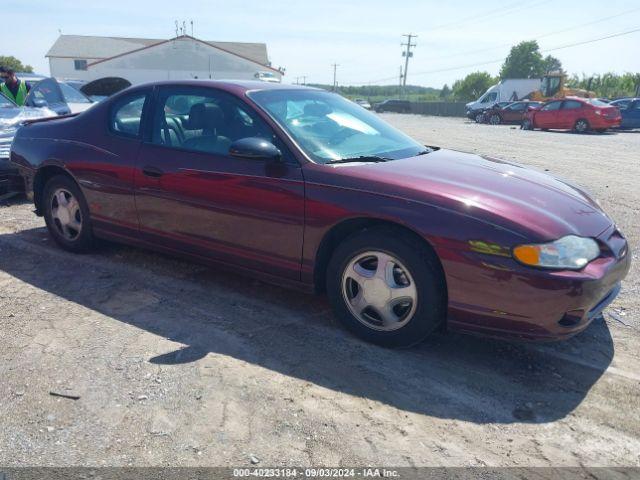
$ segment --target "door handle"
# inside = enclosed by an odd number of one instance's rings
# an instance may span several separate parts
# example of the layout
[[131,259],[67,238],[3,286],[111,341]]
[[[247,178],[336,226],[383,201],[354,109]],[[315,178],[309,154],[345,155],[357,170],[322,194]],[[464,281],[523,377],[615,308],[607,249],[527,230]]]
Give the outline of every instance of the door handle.
[[142,173],[146,176],[154,178],[158,178],[164,175],[164,172],[160,169],[156,167],[152,166],[146,166],[142,168]]

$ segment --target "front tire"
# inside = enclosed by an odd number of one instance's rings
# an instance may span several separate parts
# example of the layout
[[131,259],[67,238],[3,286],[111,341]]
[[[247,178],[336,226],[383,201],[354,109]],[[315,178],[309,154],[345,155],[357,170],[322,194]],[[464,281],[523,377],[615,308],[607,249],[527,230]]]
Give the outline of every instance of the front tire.
[[83,253],[89,251],[93,245],[93,236],[88,206],[83,194],[77,184],[69,177],[62,175],[58,175],[48,180],[44,188],[43,196],[45,221],[50,234],[57,244],[64,249],[76,253]]
[[434,253],[422,242],[401,231],[386,227],[379,227],[354,234],[338,246],[332,257],[327,270],[327,288],[328,296],[336,316],[348,330],[367,341],[387,347],[407,347],[418,343],[438,328],[446,319],[446,288],[440,265]]
[[522,123],[521,128],[524,130],[533,130],[533,125],[532,121],[528,119],[524,119]]

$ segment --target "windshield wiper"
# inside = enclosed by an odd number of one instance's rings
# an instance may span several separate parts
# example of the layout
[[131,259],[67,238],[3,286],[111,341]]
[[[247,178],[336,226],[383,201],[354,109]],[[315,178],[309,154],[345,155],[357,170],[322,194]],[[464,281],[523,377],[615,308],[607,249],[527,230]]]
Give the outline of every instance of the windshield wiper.
[[416,154],[416,156],[419,156],[428,154],[434,152],[432,151],[436,151],[434,149],[427,147],[428,148]]
[[369,162],[374,163],[385,162],[393,159],[389,158],[378,156],[373,155],[369,156],[361,156],[357,157],[345,158],[327,161],[326,164],[354,163],[359,162]]

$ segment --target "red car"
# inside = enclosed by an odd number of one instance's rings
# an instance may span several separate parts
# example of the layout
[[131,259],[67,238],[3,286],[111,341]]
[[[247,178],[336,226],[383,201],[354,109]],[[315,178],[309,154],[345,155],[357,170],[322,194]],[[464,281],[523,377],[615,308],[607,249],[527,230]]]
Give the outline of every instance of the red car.
[[565,338],[584,330],[616,296],[632,260],[625,239],[614,223],[584,191],[550,175],[496,159],[421,145],[354,103],[324,90],[260,82],[191,81],[142,85],[125,90],[78,116],[31,122],[17,131],[10,159],[19,168],[38,215],[43,215],[52,238],[62,247],[73,252],[89,251],[96,236],[158,250],[311,291],[326,291],[337,317],[352,331],[370,341],[389,346],[411,345],[442,328],[500,336],[545,340]]
[[619,109],[597,99],[590,99],[569,97],[564,99],[550,100],[537,110],[527,111],[521,128],[529,130],[539,128],[545,130],[549,129],[572,130],[578,133],[584,133],[591,131],[603,132],[610,128],[620,126],[622,119]]
[[528,110],[540,108],[542,102],[528,101],[517,101],[504,106],[495,106],[484,113],[484,122],[494,125],[505,124],[521,124]]

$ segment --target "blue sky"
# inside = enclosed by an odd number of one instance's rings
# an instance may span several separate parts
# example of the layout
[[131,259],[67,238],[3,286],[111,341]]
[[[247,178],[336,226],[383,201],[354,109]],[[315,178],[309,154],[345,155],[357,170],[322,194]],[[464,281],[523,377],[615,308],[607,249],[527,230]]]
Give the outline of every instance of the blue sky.
[[[338,0],[307,1],[271,0],[226,1],[182,0],[170,2],[157,0],[128,1],[112,0],[100,4],[67,0],[3,0],[2,17],[5,27],[0,32],[0,55],[13,55],[34,66],[37,71],[48,74],[48,64],[44,56],[60,32],[73,34],[168,38],[175,34],[174,19],[194,20],[196,37],[210,40],[266,42],[273,65],[287,67],[286,82],[295,82],[295,77],[307,75],[307,82],[328,83],[332,81],[332,63],[339,63],[338,80],[340,84],[395,83],[402,60],[400,45],[403,33],[416,33],[418,46],[409,67],[408,83],[438,87],[462,77],[471,71],[484,70],[494,74],[499,70],[500,62],[479,66],[472,65],[505,58],[510,44],[538,37],[542,50],[640,28],[640,3],[636,0],[583,0],[579,3],[553,0],[457,1],[407,0],[403,1],[377,0],[360,1]],[[549,52],[560,58],[569,73],[640,72],[640,31],[632,34],[595,43]]]

